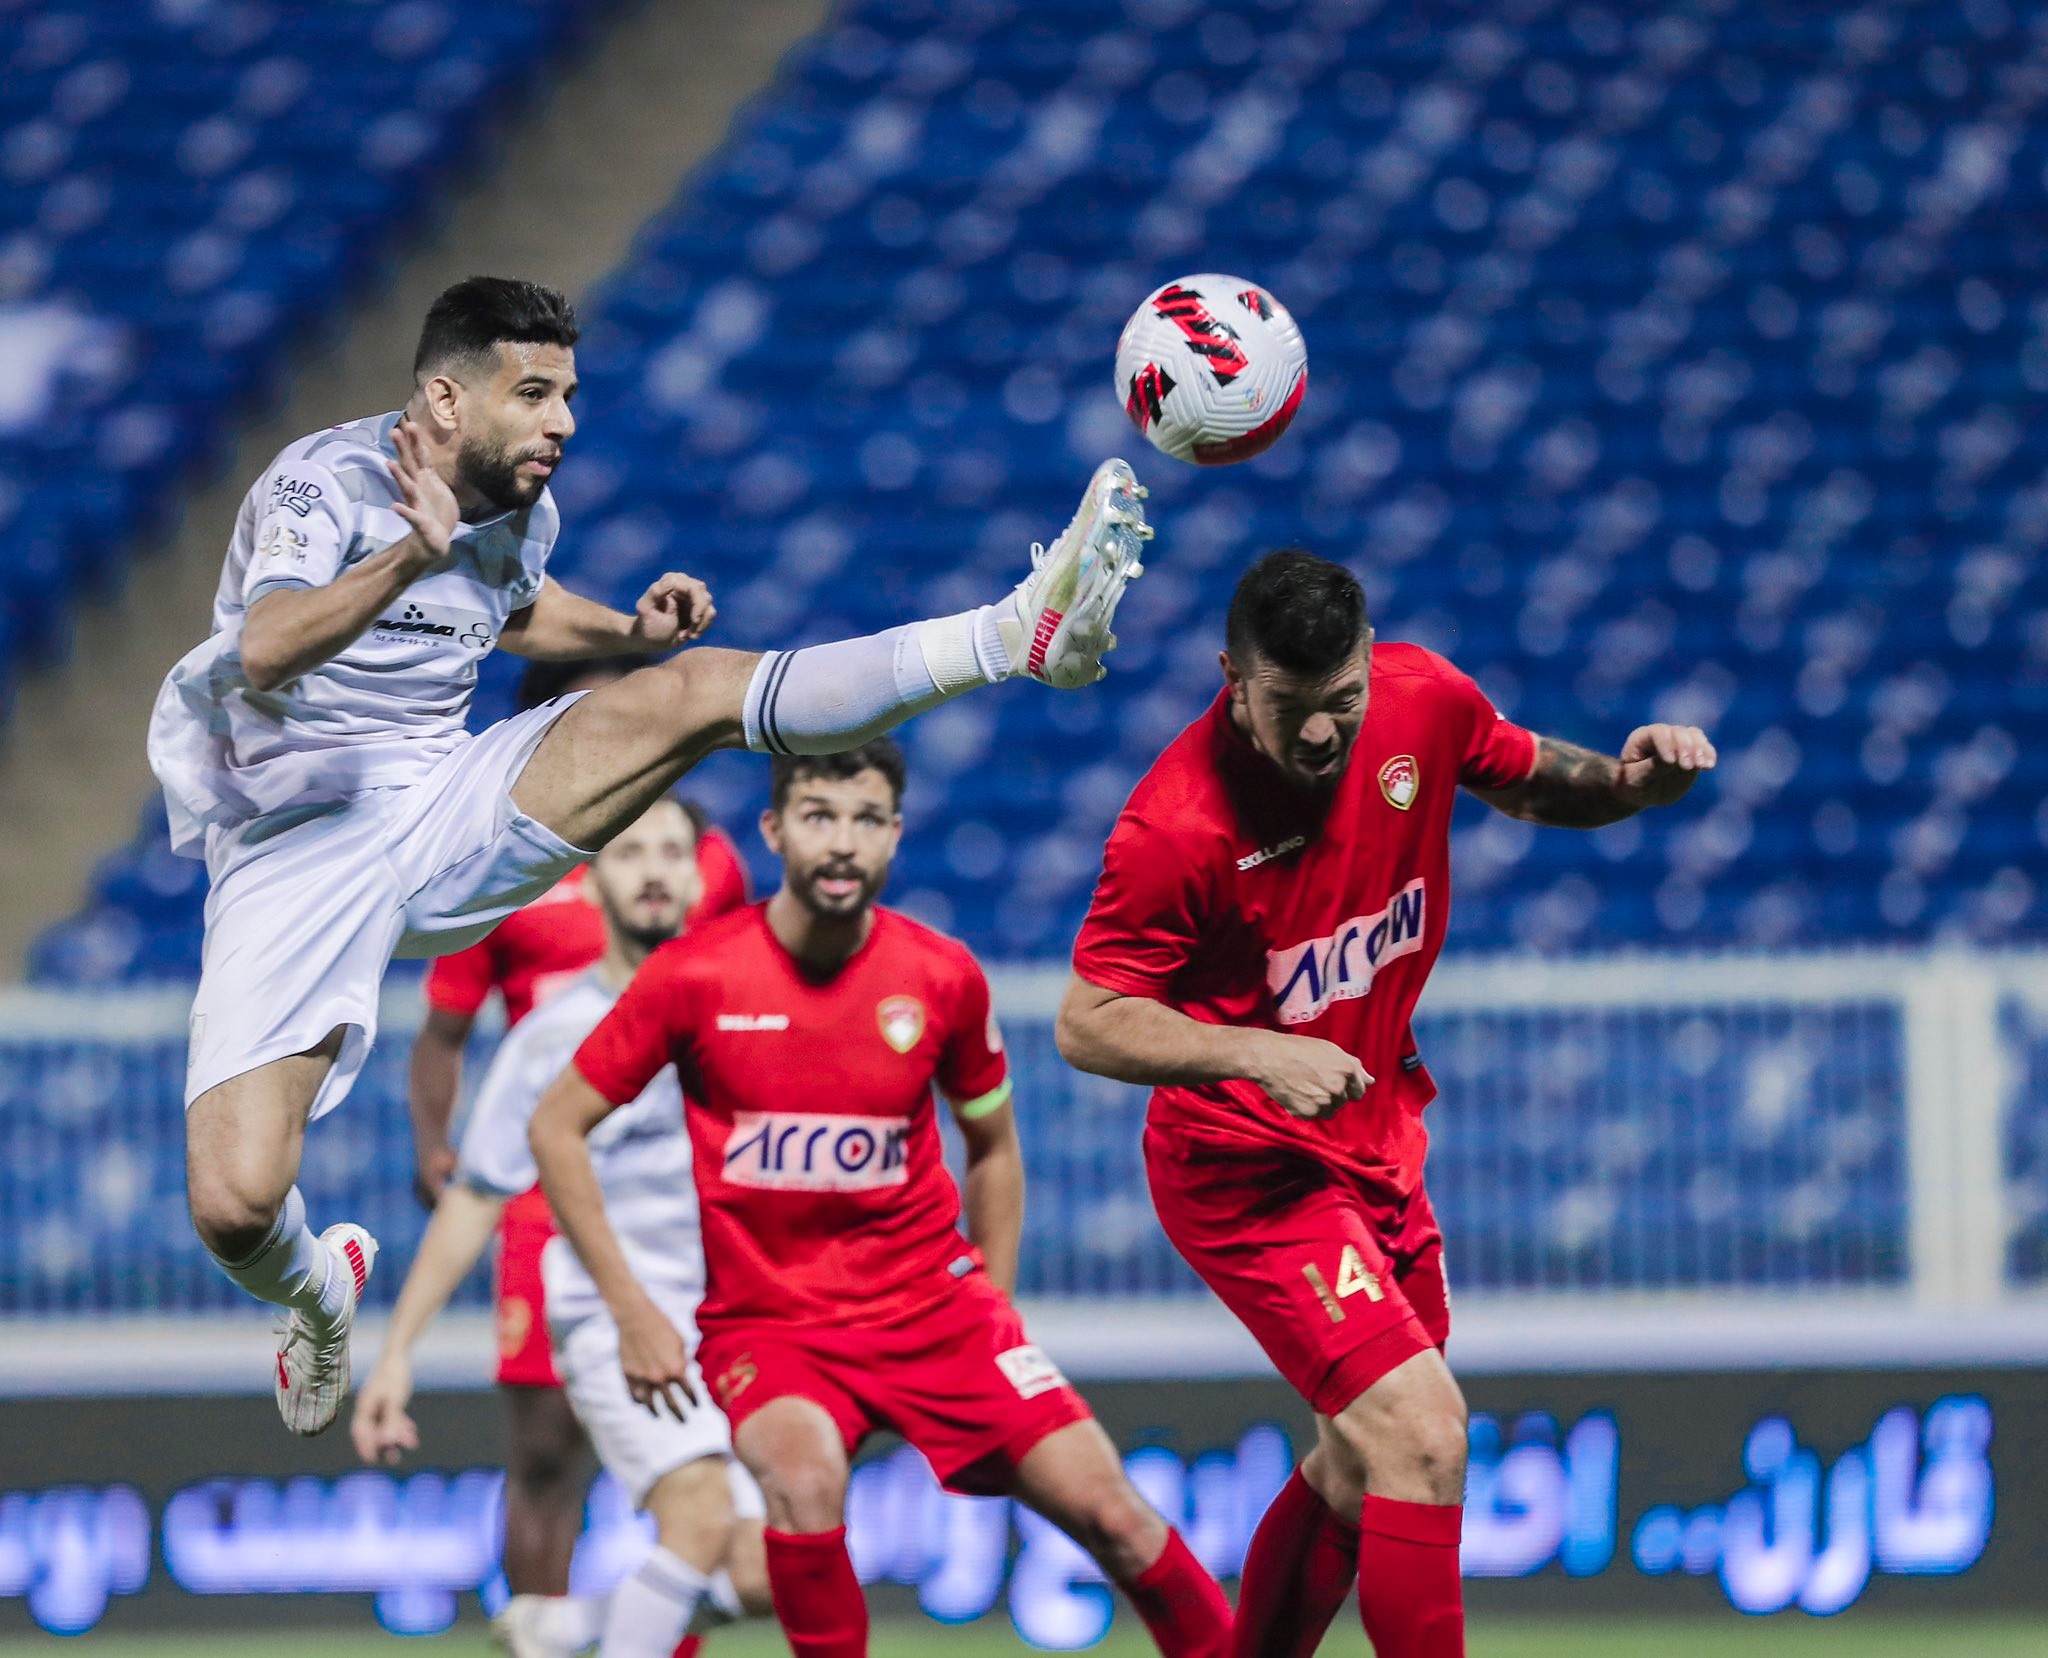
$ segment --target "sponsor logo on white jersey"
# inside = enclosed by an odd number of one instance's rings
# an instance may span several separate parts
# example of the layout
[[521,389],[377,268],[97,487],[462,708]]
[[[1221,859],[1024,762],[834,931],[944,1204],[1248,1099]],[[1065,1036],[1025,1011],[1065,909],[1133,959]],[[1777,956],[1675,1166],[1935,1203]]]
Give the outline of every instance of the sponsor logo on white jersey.
[[761,1014],[720,1014],[716,1016],[716,1027],[719,1031],[734,1032],[782,1031],[789,1029],[790,1016],[784,1013],[765,1013]]
[[1066,1386],[1066,1379],[1058,1368],[1036,1344],[1028,1343],[996,1354],[996,1363],[1022,1399],[1028,1400]]
[[1306,843],[1303,835],[1296,835],[1278,843],[1239,858],[1236,865],[1239,871],[1247,871],[1297,850]]
[[306,518],[323,493],[321,486],[314,482],[281,474],[273,477],[270,501],[270,508],[288,510],[301,519]]
[[453,641],[466,648],[480,652],[488,651],[495,642],[495,633],[489,619],[476,613],[410,601],[397,616],[382,617],[372,624],[371,637],[385,641],[412,638],[435,642]]
[[742,1112],[736,1115],[723,1155],[723,1174],[731,1183],[769,1190],[828,1192],[862,1191],[904,1185],[908,1177],[909,1119],[834,1114]]
[[1421,950],[1425,925],[1425,882],[1418,876],[1392,897],[1382,910],[1351,919],[1330,935],[1268,953],[1268,980],[1281,1024],[1301,1024],[1317,1017],[1334,1002],[1362,998],[1369,992],[1378,971],[1387,962]]

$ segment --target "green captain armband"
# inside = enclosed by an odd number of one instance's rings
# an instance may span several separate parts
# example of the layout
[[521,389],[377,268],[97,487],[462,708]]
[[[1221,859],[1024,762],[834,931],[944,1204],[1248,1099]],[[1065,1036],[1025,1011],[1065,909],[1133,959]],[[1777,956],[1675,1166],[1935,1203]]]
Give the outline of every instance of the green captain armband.
[[955,1103],[952,1110],[960,1121],[974,1121],[993,1113],[1010,1102],[1012,1095],[1012,1081],[1007,1075],[997,1087],[978,1097],[967,1101]]

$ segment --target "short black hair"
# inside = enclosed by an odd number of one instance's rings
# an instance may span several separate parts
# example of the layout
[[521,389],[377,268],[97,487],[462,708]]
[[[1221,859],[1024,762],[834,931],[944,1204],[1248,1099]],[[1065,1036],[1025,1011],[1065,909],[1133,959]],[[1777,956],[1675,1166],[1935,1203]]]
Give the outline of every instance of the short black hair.
[[560,291],[526,280],[474,275],[444,290],[427,310],[413,365],[416,378],[454,359],[485,359],[500,342],[541,343],[573,348],[580,334],[574,308]]
[[652,654],[530,661],[522,671],[515,694],[518,708],[524,712],[562,695],[579,680],[589,677],[616,679],[656,662],[659,658]]
[[834,781],[847,781],[870,769],[881,773],[891,788],[892,804],[900,810],[907,778],[907,761],[899,745],[887,737],[880,737],[849,751],[819,755],[772,755],[771,760],[771,809],[779,813],[785,808],[796,781],[808,777]]
[[1339,669],[1367,636],[1369,620],[1365,595],[1359,580],[1343,566],[1299,548],[1283,548],[1263,555],[1241,576],[1231,600],[1226,625],[1226,648],[1242,668],[1253,656],[1287,673],[1324,676]]

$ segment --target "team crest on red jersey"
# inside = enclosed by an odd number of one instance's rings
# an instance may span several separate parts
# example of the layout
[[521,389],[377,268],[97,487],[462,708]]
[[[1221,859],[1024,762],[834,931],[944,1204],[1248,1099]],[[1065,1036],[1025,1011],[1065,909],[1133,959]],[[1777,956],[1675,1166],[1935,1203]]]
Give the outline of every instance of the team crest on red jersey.
[[926,1024],[926,1013],[922,1003],[913,997],[895,996],[884,999],[877,1007],[878,1024],[885,1039],[898,1054],[908,1054],[922,1038]]
[[1419,767],[1414,755],[1403,754],[1389,759],[1383,766],[1378,775],[1379,784],[1386,800],[1399,810],[1406,811],[1412,806],[1419,788]]

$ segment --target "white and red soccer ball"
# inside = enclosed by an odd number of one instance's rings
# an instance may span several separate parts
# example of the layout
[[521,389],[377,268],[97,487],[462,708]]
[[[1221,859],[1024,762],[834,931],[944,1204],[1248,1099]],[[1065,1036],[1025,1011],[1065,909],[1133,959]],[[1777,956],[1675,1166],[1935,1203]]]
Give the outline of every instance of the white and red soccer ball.
[[1171,281],[1146,298],[1123,329],[1116,352],[1116,389],[1133,423],[1157,449],[1178,459],[1200,465],[1219,465],[1248,459],[1270,446],[1288,427],[1306,393],[1306,348],[1293,318],[1266,290],[1241,278],[1203,273]]

